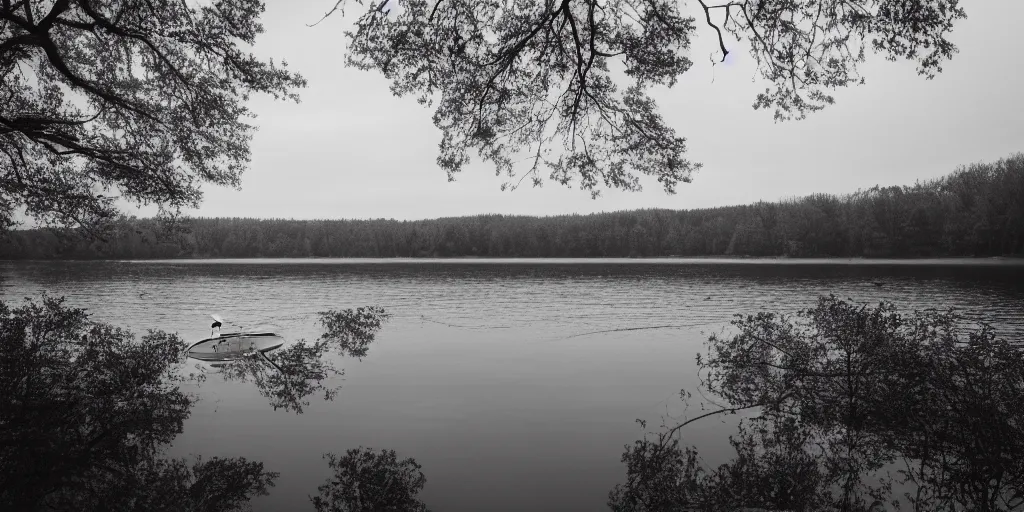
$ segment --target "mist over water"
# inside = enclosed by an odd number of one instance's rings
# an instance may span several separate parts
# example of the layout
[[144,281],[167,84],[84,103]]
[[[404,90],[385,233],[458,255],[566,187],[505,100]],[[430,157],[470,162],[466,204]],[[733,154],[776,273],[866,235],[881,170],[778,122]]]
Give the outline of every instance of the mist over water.
[[[634,419],[643,418],[655,423],[685,414],[677,391],[697,388],[694,359],[709,334],[726,328],[733,315],[769,311],[792,312],[829,293],[867,303],[890,300],[905,310],[954,307],[971,318],[993,323],[1001,334],[1018,338],[1024,331],[1024,265],[1018,263],[886,262],[847,264],[833,262],[597,261],[307,261],[250,260],[229,262],[0,262],[0,298],[13,302],[45,293],[67,296],[69,305],[87,308],[95,319],[143,333],[148,328],[176,332],[190,342],[209,335],[210,313],[224,317],[226,327],[274,323],[288,340],[317,337],[317,311],[379,304],[393,315],[363,359],[346,359],[342,391],[334,402],[313,401],[302,416],[271,409],[253,387],[212,376],[198,391],[203,397],[169,452],[173,455],[246,456],[282,473],[270,496],[254,501],[256,510],[301,509],[329,473],[321,453],[363,446],[392,449],[421,463],[428,482],[420,497],[435,510],[602,510],[610,488],[625,476],[619,459],[624,446],[643,434]],[[713,419],[687,431],[687,441],[698,446],[712,464],[731,456],[724,438],[734,430]]]

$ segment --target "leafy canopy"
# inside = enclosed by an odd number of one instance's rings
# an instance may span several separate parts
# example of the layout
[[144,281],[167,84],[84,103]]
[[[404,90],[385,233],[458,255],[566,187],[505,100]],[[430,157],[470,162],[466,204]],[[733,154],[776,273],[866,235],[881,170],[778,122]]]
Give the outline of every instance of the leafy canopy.
[[328,15],[354,3],[364,7],[348,36],[350,45],[347,63],[361,69],[378,71],[391,81],[394,95],[416,95],[422,104],[436,105],[433,120],[442,133],[438,162],[452,180],[470,160],[470,150],[495,166],[496,174],[508,178],[501,188],[516,187],[527,177],[537,186],[547,177],[568,187],[575,183],[596,197],[602,187],[640,191],[639,174],[655,177],[669,194],[682,182],[688,182],[700,165],[685,159],[686,140],[665,122],[649,92],[653,86],[671,86],[692,66],[688,51],[700,23],[714,29],[724,59],[728,51],[725,35],[747,40],[761,77],[771,84],[754,102],[755,109],[774,109],[776,120],[800,118],[833,102],[832,90],[864,81],[856,71],[868,46],[892,60],[902,58],[916,61],[922,74],[931,79],[957,49],[947,38],[956,20],[966,17],[957,0],[737,0],[713,5],[700,0],[699,21],[677,0],[341,0]]
[[254,116],[244,104],[253,92],[298,101],[294,90],[306,84],[300,76],[287,70],[285,63],[262,62],[246,50],[263,30],[257,19],[264,9],[262,1],[219,0],[200,7],[183,0],[25,0],[0,2],[0,230],[11,228],[18,210],[49,224],[94,227],[115,214],[117,197],[139,204],[155,204],[169,212],[200,204],[202,183],[237,187],[250,156],[249,145],[254,128],[245,120]]

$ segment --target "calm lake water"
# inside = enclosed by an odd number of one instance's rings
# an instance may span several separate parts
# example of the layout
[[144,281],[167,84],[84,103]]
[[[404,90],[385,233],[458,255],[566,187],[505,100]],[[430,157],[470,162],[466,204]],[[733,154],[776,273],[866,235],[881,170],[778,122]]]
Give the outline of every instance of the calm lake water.
[[[678,392],[697,387],[694,358],[710,332],[727,331],[733,314],[766,310],[790,312],[813,304],[817,296],[830,293],[863,302],[894,301],[903,309],[956,308],[971,317],[993,323],[1002,334],[1019,338],[1024,332],[1024,261],[963,261],[539,260],[242,260],[234,261],[92,262],[0,262],[0,299],[15,301],[45,293],[65,296],[71,305],[89,309],[93,318],[135,330],[162,329],[192,341],[209,335],[210,312],[236,324],[276,323],[288,339],[315,339],[317,311],[376,304],[393,313],[363,360],[345,359],[343,389],[332,403],[314,397],[303,415],[272,410],[253,386],[212,377],[195,390],[202,397],[169,455],[246,456],[282,474],[270,496],[256,500],[255,510],[313,510],[307,499],[330,474],[321,454],[363,446],[392,449],[421,463],[428,482],[421,497],[434,511],[604,510],[608,491],[624,478],[623,448],[643,434],[635,418],[656,423],[685,415]],[[699,446],[710,464],[724,461],[730,455],[725,439],[733,424],[710,420],[687,431],[688,440]]]

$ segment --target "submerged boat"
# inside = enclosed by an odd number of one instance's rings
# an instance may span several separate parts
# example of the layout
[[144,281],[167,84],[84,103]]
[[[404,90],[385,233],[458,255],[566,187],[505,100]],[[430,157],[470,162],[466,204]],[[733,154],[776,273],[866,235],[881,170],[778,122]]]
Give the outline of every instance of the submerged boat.
[[285,341],[283,337],[274,332],[279,329],[274,326],[266,324],[249,331],[225,333],[219,332],[224,321],[219,315],[210,314],[214,321],[211,327],[211,336],[190,345],[186,350],[186,356],[202,361],[229,361],[238,359],[246,355],[257,353],[263,355],[267,352],[281,347]]
[[285,342],[284,338],[273,332],[238,332],[234,333],[226,333],[213,337],[201,340],[193,344],[186,349],[186,356],[203,361],[227,361],[240,358],[247,354],[255,352],[264,353],[281,347]]

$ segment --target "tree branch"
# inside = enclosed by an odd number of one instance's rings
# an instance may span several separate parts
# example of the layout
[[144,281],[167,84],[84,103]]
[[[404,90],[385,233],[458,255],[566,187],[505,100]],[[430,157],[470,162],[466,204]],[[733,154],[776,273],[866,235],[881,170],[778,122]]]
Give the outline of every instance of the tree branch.
[[[705,4],[703,0],[698,0],[704,11],[707,24],[714,28],[717,34],[718,40],[720,47],[723,52],[723,56],[721,62],[725,62],[726,58],[730,51],[725,46],[722,33],[719,27],[711,21],[710,14],[710,8]],[[728,8],[730,4],[723,6]],[[717,7],[724,7],[722,6],[714,6]]]

